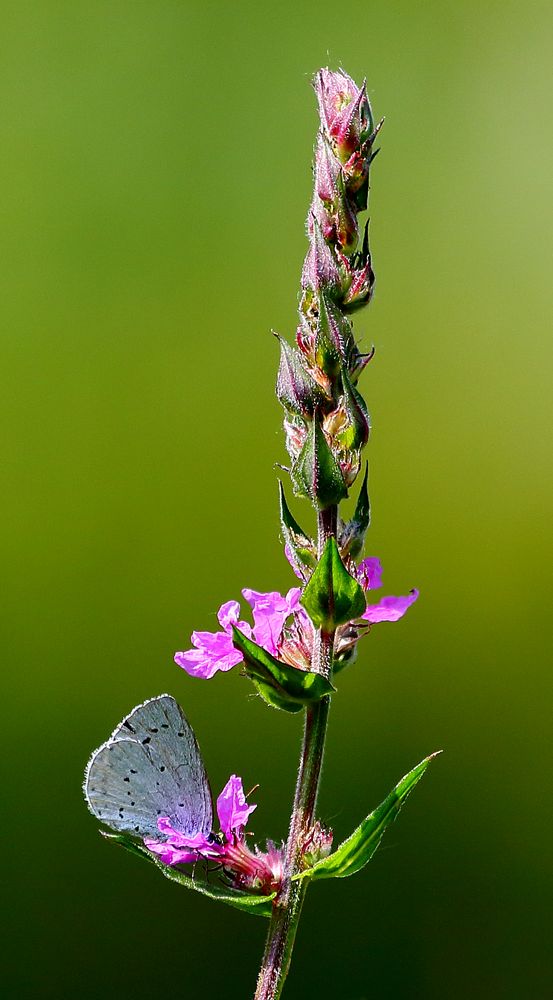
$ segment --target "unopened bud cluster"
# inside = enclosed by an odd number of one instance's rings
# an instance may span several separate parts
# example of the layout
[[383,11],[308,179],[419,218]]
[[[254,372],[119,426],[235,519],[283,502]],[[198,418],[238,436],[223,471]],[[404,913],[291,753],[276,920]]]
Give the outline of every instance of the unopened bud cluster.
[[346,73],[322,69],[314,80],[319,107],[320,127],[315,148],[314,191],[307,221],[309,247],[302,270],[302,291],[295,347],[280,338],[281,356],[276,392],[285,412],[284,424],[287,448],[292,461],[291,474],[296,494],[310,498],[319,510],[344,500],[360,469],[362,448],[367,443],[370,427],[366,405],[356,386],[359,376],[372,355],[361,353],[355,342],[350,314],[370,301],[374,282],[366,225],[360,247],[358,215],[367,208],[370,163],[375,154],[374,143],[381,123],[375,127],[364,83],[360,89]]

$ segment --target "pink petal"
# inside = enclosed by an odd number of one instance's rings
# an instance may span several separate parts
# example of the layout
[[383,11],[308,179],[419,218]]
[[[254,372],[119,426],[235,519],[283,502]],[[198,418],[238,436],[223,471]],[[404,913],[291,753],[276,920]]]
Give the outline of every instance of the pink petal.
[[[242,654],[232,646],[232,638],[225,633],[194,633],[191,640],[195,642],[202,638],[202,645],[195,649],[176,653],[174,659],[177,664],[187,671],[190,676],[198,677],[204,679],[210,679],[218,671],[227,671],[243,660]],[[213,641],[205,641],[207,636],[211,637]]]
[[378,604],[367,607],[361,618],[372,623],[376,623],[386,621],[393,622],[398,620],[402,617],[410,606],[416,601],[419,595],[419,590],[412,590],[408,596],[391,596],[382,598]]
[[174,847],[167,843],[161,843],[149,838],[144,838],[144,845],[153,853],[159,856],[161,861],[167,865],[172,865],[196,862],[199,858],[197,853],[179,849]]
[[286,543],[284,547],[284,552],[285,556],[289,563],[294,573],[299,579],[303,580],[303,575],[300,570],[295,558],[294,554],[290,546]]
[[172,826],[169,817],[159,817],[157,824],[159,831],[167,837],[167,841],[161,842],[153,838],[144,838],[145,847],[160,857],[164,864],[171,865],[196,862],[200,857],[209,858],[215,858],[222,854],[223,850],[222,846],[203,833],[198,833],[191,836],[183,834]]
[[249,815],[258,807],[254,805],[248,805],[243,791],[242,779],[232,774],[217,800],[217,811],[221,828],[227,840],[231,840],[233,833],[237,832],[246,825]]
[[222,604],[219,610],[217,617],[222,628],[227,632],[231,631],[231,626],[237,624],[240,616],[240,604],[236,601],[229,601]]
[[370,557],[363,560],[357,568],[357,579],[365,591],[375,589],[377,589],[382,586],[382,566],[379,559],[374,557]]
[[284,598],[279,592],[270,592],[266,593],[254,591],[250,589],[244,589],[242,593],[253,609],[254,623],[253,634],[256,642],[273,655],[277,655],[279,641],[285,621],[299,606],[301,588],[292,588]]
[[236,624],[249,638],[251,634],[251,626],[246,622],[239,621],[240,605],[235,601],[230,601],[222,605],[218,613],[218,618],[225,631],[213,633],[206,631],[196,631],[192,633],[191,640],[195,648],[187,651],[176,652],[174,661],[192,676],[209,679],[218,671],[227,671],[243,660],[242,654],[234,647],[232,639],[232,625]]

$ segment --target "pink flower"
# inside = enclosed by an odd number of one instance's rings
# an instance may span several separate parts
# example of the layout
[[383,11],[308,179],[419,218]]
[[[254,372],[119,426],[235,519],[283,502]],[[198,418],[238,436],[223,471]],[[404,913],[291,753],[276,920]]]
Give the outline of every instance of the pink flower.
[[356,573],[358,581],[365,591],[375,589],[377,589],[382,586],[382,566],[380,560],[374,557],[367,557],[357,567]]
[[224,631],[214,633],[203,631],[196,631],[192,633],[191,639],[195,649],[175,653],[174,661],[191,675],[205,679],[209,679],[218,671],[226,672],[242,660],[242,655],[234,648],[232,638],[232,625],[235,624],[247,637],[251,636],[251,626],[246,622],[239,621],[240,605],[235,601],[228,601],[221,606],[218,613],[218,620]]
[[[218,616],[222,632],[194,632],[191,638],[195,648],[175,654],[174,661],[192,676],[208,679],[219,671],[225,672],[243,661],[243,654],[233,646],[232,624],[273,656],[290,666],[303,670],[311,670],[314,635],[312,623],[300,603],[302,590],[299,586],[291,589],[284,596],[277,592],[260,592],[245,588],[242,592],[253,611],[253,627],[247,622],[240,620],[240,605],[234,600],[221,605]],[[341,626],[336,630],[335,653],[337,665],[353,655],[359,638],[367,631],[367,624],[398,621],[419,596],[417,590],[412,590],[407,596],[385,596],[376,604],[368,605],[361,618]],[[356,576],[365,592],[380,588],[382,584],[382,567],[378,558],[368,556],[357,567],[351,559],[348,564],[349,572]],[[285,553],[295,572],[300,575],[289,546]]]
[[217,812],[221,829],[227,841],[231,840],[234,833],[240,834],[245,826],[249,816],[258,806],[254,805],[248,805],[243,791],[242,780],[237,775],[232,775],[217,800]]
[[242,654],[234,648],[232,638],[232,625],[236,625],[248,638],[254,637],[255,641],[273,655],[278,655],[279,643],[285,621],[300,609],[299,601],[301,594],[301,588],[293,588],[284,596],[277,592],[262,593],[245,588],[242,593],[253,609],[254,626],[239,620],[241,606],[234,600],[222,605],[218,613],[218,619],[224,631],[214,633],[208,632],[194,632],[191,638],[195,648],[187,651],[177,652],[174,657],[175,662],[193,676],[208,680],[218,671],[226,672],[243,660]]
[[278,646],[284,625],[287,619],[300,608],[301,588],[291,588],[284,598],[279,592],[262,593],[246,588],[242,592],[252,609],[254,620],[253,634],[255,641],[274,656],[278,655]]
[[418,599],[419,591],[414,589],[406,596],[391,596],[382,598],[376,605],[368,605],[362,617],[365,620],[372,624],[385,621],[394,622],[402,618],[410,606]]
[[257,808],[255,804],[247,805],[241,778],[232,774],[217,800],[217,812],[222,835],[204,834],[186,835],[173,828],[168,817],[159,817],[158,829],[165,838],[162,842],[154,838],[144,838],[144,844],[150,851],[158,856],[163,863],[172,866],[182,864],[195,863],[202,860],[217,862],[224,870],[234,887],[263,892],[271,892],[278,887],[282,879],[282,849],[277,848],[272,842],[268,842],[266,853],[256,848],[250,849],[245,840],[244,829],[250,814]]
[[[376,605],[368,605],[361,618],[371,624],[387,621],[392,622],[401,619],[408,609],[417,599],[419,595],[419,591],[413,588],[407,596],[390,596],[382,598]],[[357,579],[365,591],[381,588],[382,584],[382,567],[380,561],[376,558],[365,558],[357,568]]]
[[248,806],[245,797],[241,778],[232,774],[217,800],[217,812],[220,826],[223,836],[223,843],[211,834],[206,835],[202,833],[187,835],[173,828],[168,817],[160,817],[157,824],[159,831],[167,838],[163,843],[151,838],[145,838],[144,842],[148,849],[159,856],[164,863],[170,865],[195,862],[202,858],[220,860],[224,858],[226,845],[241,837],[249,815],[257,808],[255,804]]

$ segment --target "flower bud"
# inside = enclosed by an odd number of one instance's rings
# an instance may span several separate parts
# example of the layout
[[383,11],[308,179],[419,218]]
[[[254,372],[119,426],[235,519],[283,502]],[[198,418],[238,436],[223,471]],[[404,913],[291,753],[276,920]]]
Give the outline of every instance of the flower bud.
[[315,191],[307,230],[311,234],[314,218],[318,222],[324,239],[336,243],[345,252],[350,252],[355,248],[358,238],[358,228],[356,215],[346,191],[346,180],[344,171],[332,149],[326,135],[320,133],[315,154]]
[[317,144],[315,152],[315,194],[328,205],[332,205],[335,201],[338,193],[337,182],[342,170],[341,165],[335,154],[325,133],[320,131],[317,140]]
[[331,139],[338,158],[345,163],[356,149],[366,140],[373,128],[373,118],[366,92],[366,82],[359,89],[352,79],[342,71],[332,72],[327,69],[321,69],[315,78],[315,87],[322,121]]
[[340,464],[330,447],[316,414],[310,426],[301,452],[294,463],[291,472],[292,481],[297,495],[309,498],[319,511],[338,503],[347,496],[347,490]]
[[370,417],[364,399],[352,383],[345,369],[342,372],[342,381],[343,393],[341,404],[347,416],[348,427],[338,438],[341,444],[348,448],[355,449],[362,449],[368,441],[370,430]]
[[354,483],[359,473],[361,466],[361,454],[360,450],[351,450],[340,454],[339,459],[339,465],[345,485],[348,490]]
[[332,846],[333,838],[333,834],[332,830],[323,826],[320,821],[316,821],[314,825],[305,833],[301,847],[302,865],[306,868],[310,868],[323,858],[329,856]]
[[319,223],[315,217],[311,215],[311,222],[309,235],[310,241],[309,249],[304,262],[302,273],[302,288],[317,291],[322,288],[338,292],[340,288],[340,275],[335,255],[330,246],[326,243]]
[[276,387],[276,393],[280,403],[285,409],[301,416],[311,415],[322,392],[310,376],[302,362],[302,355],[291,347],[285,340],[276,335],[280,344],[281,354]]
[[296,415],[291,414],[285,416],[283,423],[285,435],[285,441],[286,447],[292,461],[293,462],[297,460],[304,446],[307,435],[307,427],[304,421]]
[[323,291],[318,296],[317,340],[330,344],[341,360],[346,360],[354,342],[351,323],[327,294]]
[[365,226],[362,248],[349,259],[344,256],[340,257],[340,266],[342,273],[342,282],[346,290],[342,303],[342,308],[347,312],[353,312],[368,302],[372,296],[375,280],[369,245],[368,228],[368,222]]

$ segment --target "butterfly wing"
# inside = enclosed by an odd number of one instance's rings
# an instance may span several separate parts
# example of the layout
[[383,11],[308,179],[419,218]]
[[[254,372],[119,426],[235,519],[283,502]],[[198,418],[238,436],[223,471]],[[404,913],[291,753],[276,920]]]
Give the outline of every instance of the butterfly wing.
[[160,816],[168,816],[173,827],[184,834],[210,833],[212,828],[212,806],[210,788],[200,752],[194,733],[177,702],[167,694],[149,700],[133,709],[104,744],[93,753],[85,772],[84,793],[91,812],[115,831],[127,831],[140,836],[159,836],[157,821]]

